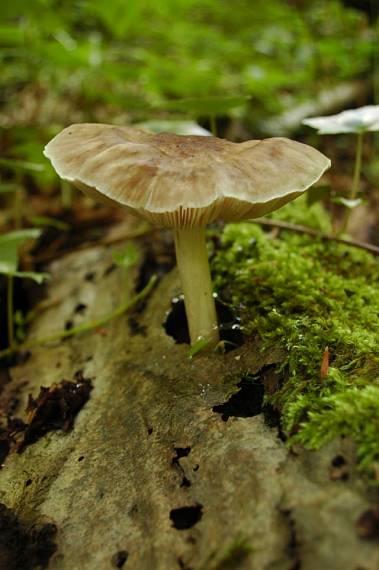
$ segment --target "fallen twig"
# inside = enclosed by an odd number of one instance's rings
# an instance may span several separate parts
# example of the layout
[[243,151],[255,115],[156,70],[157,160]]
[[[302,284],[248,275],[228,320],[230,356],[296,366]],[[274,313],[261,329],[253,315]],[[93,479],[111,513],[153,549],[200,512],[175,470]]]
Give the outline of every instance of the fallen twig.
[[376,255],[379,255],[379,247],[371,244],[351,239],[347,239],[336,236],[330,234],[326,234],[308,227],[287,222],[262,218],[256,218],[258,219],[249,220],[250,223],[255,223],[264,226],[297,232],[317,237],[324,240],[333,241],[366,250]]

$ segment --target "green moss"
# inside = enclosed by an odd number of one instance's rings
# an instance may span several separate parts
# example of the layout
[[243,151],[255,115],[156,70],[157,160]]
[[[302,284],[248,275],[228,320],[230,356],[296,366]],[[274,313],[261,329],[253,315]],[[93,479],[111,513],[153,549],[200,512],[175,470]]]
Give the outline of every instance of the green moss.
[[[310,448],[317,448],[336,436],[351,436],[357,445],[359,466],[367,472],[373,472],[375,464],[379,464],[379,321],[379,265],[372,255],[361,250],[332,242],[324,242],[309,236],[283,231],[275,238],[255,224],[246,223],[227,225],[221,239],[221,248],[216,254],[213,265],[216,285],[223,299],[236,307],[241,316],[243,326],[247,334],[257,334],[261,337],[263,350],[269,350],[278,346],[284,349],[286,356],[280,368],[283,385],[270,399],[281,411],[282,428],[290,435],[290,442],[298,441]],[[330,350],[330,366],[328,375],[321,380],[320,369],[326,347]]]
[[249,543],[248,540],[240,535],[238,535],[228,544],[219,550],[212,552],[207,558],[204,564],[200,566],[199,570],[235,570],[241,567],[242,562],[249,556],[252,551],[252,548]]

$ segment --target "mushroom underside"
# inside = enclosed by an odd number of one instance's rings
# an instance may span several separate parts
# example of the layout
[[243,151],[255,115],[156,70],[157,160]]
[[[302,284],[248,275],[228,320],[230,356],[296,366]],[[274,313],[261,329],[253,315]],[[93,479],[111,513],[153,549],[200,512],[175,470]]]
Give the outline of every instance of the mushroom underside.
[[[295,190],[289,194],[272,198],[270,200],[263,202],[252,203],[227,196],[219,198],[212,203],[204,207],[196,208],[187,207],[182,205],[172,211],[152,211],[142,208],[137,208],[119,203],[117,206],[160,227],[177,228],[185,228],[202,227],[219,219],[228,222],[234,222],[261,217],[281,207],[301,195],[306,190],[302,189],[300,190]],[[79,181],[73,181],[74,185],[90,196],[109,205],[115,205],[115,201],[93,187],[88,186]]]

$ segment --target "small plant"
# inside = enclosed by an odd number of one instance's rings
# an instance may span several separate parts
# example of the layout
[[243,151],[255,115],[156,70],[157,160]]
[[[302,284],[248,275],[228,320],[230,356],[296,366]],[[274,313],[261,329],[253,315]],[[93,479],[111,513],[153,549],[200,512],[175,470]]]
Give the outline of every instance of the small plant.
[[22,182],[22,174],[26,172],[42,172],[46,167],[42,164],[8,158],[0,158],[0,166],[12,172],[14,176],[14,182],[10,183],[4,183],[0,185],[0,194],[5,193],[13,195],[12,214],[14,228],[17,230],[22,227],[22,223],[24,211],[24,190]]
[[49,276],[45,273],[18,271],[19,261],[19,249],[28,239],[35,239],[39,237],[42,232],[38,229],[25,229],[4,234],[0,236],[0,274],[4,275],[7,281],[6,295],[7,315],[7,321],[8,343],[10,349],[13,349],[15,345],[14,324],[14,278],[31,279],[40,284]]
[[344,111],[335,115],[305,119],[302,123],[318,130],[318,134],[344,134],[348,133],[355,134],[357,137],[355,162],[353,180],[348,199],[340,196],[336,201],[346,207],[346,210],[341,228],[341,232],[346,231],[350,217],[351,210],[361,204],[362,200],[358,196],[360,184],[362,165],[363,143],[364,134],[368,132],[379,131],[379,105],[372,105]]

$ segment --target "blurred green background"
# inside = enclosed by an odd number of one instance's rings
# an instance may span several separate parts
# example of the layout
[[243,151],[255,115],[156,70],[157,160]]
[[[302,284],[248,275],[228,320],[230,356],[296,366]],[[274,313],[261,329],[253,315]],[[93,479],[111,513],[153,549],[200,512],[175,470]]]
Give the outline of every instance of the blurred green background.
[[160,118],[191,118],[209,127],[209,116],[216,112],[220,129],[234,122],[244,127],[231,133],[231,138],[242,138],[256,134],[275,134],[275,122],[267,129],[265,121],[313,100],[323,91],[356,79],[371,82],[363,88],[372,91],[375,73],[375,20],[376,0],[356,3],[360,9],[337,0],[122,0],[5,0],[0,5],[1,74],[0,79],[0,117],[2,156],[16,156],[25,160],[39,161],[42,145],[64,125],[78,121],[104,121],[125,124]]

